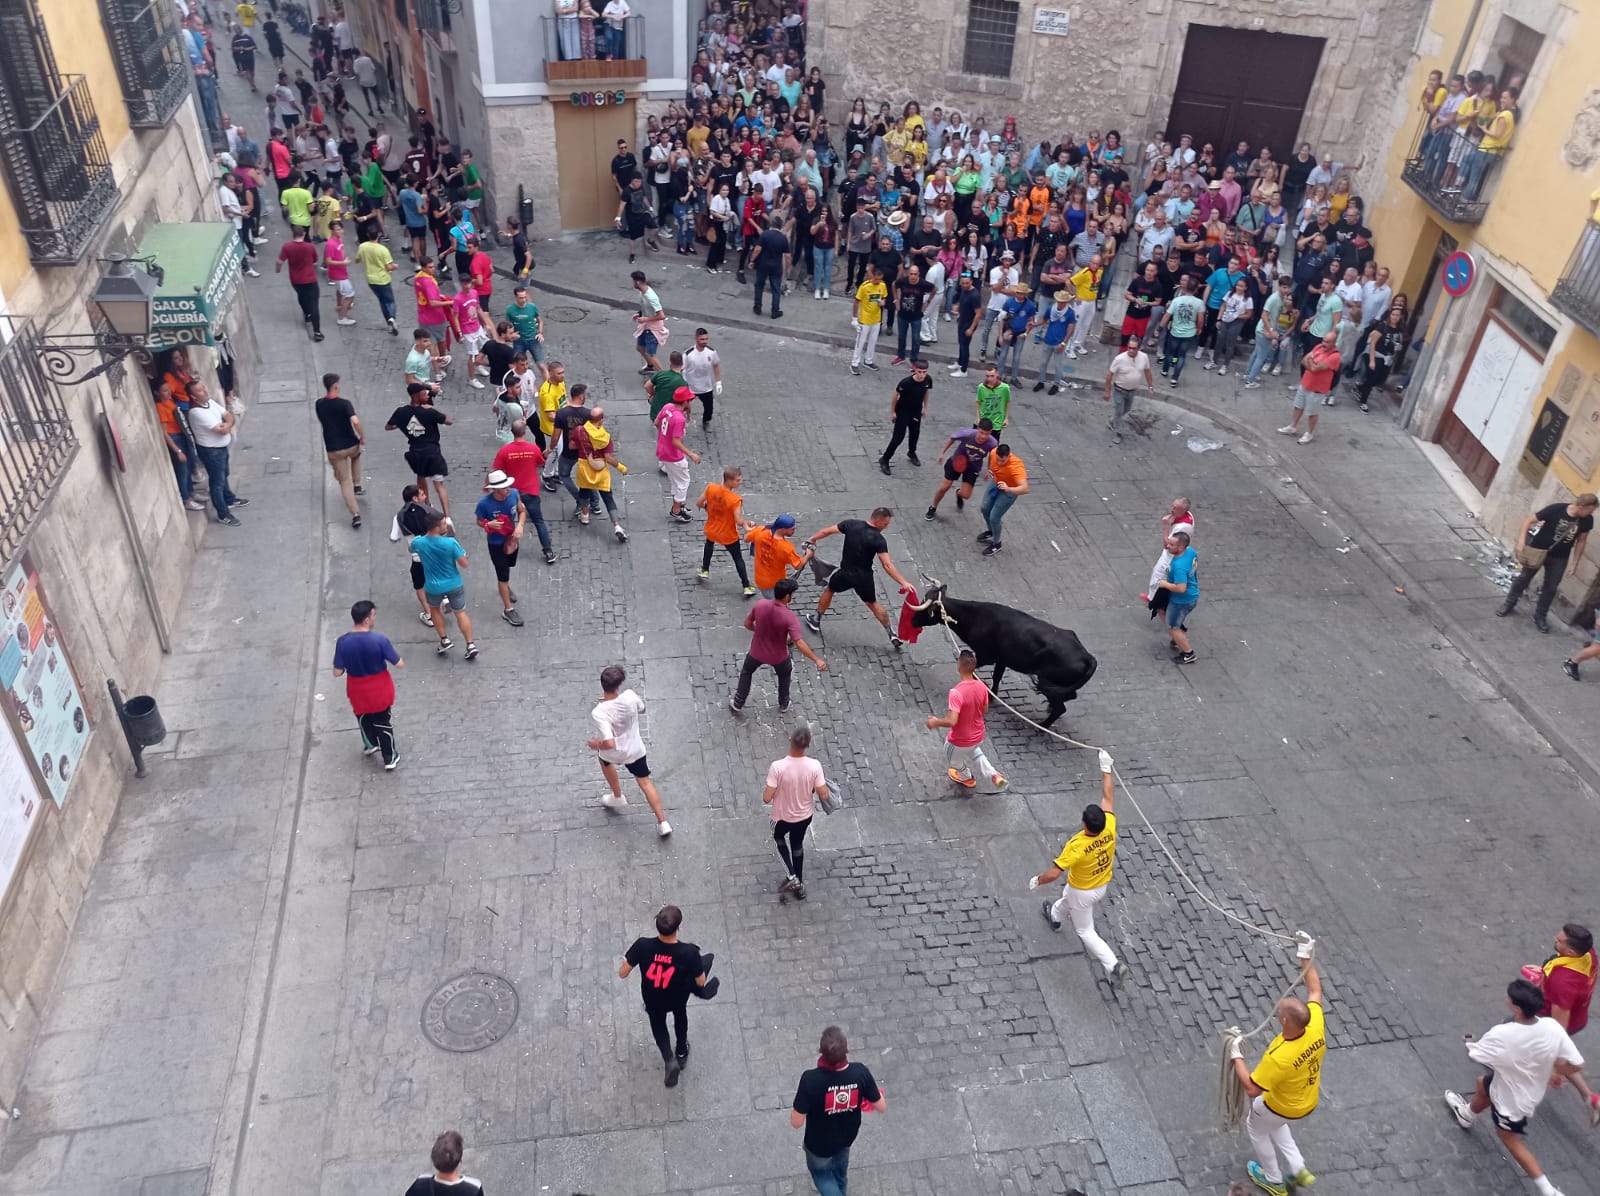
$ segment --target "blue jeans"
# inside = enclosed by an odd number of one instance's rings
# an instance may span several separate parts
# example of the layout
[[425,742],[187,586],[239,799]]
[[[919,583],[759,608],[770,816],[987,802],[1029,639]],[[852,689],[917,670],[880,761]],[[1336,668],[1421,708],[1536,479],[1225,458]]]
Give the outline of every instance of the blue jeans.
[[1423,170],[1430,181],[1436,184],[1441,180],[1447,162],[1454,135],[1448,129],[1428,134],[1426,148],[1423,159]]
[[1465,178],[1461,183],[1462,193],[1470,200],[1477,200],[1482,186],[1491,167],[1497,162],[1502,155],[1475,149],[1468,154],[1464,162]]
[[676,246],[681,252],[693,247],[695,229],[694,208],[680,199],[673,204],[676,234]]
[[755,275],[754,310],[757,315],[761,313],[764,288],[770,288],[772,299],[772,310],[775,314],[781,311],[782,269],[775,270],[757,270]]
[[1166,336],[1165,346],[1166,352],[1166,361],[1172,381],[1176,382],[1180,376],[1190,350],[1196,342],[1197,337],[1175,337],[1169,332]]
[[173,454],[171,458],[181,499],[185,502],[189,501],[192,495],[192,477],[195,448],[191,439],[185,434],[180,434],[174,438],[178,444],[180,452],[184,455],[185,459],[181,461]]
[[819,1196],[847,1196],[847,1173],[850,1149],[846,1147],[832,1156],[819,1156],[805,1150],[806,1165]]
[[981,513],[989,530],[992,544],[1000,545],[1002,541],[1001,529],[1004,516],[1018,498],[1014,493],[1000,491],[996,483],[990,483],[980,508]]
[[378,300],[383,317],[387,321],[395,320],[397,312],[392,284],[369,284],[370,289]]
[[227,518],[230,507],[237,499],[228,484],[229,456],[228,448],[197,446],[196,451],[207,473],[211,501],[219,519]]
[[[1020,378],[1023,349],[1026,342],[1026,334],[1018,333],[1007,343],[1002,343],[996,352],[995,358],[996,368],[1002,378]],[[1007,371],[1008,361],[1010,369],[1009,375]]]
[[542,506],[540,498],[537,494],[522,493],[521,498],[527,514],[527,521],[532,523],[535,529],[542,549],[547,553],[551,550],[551,537],[542,513]]
[[1042,346],[1043,350],[1038,381],[1047,383],[1058,382],[1064,377],[1063,373],[1069,360],[1064,350],[1065,341],[1054,345],[1046,343]]
[[564,452],[560,457],[558,469],[560,483],[572,497],[575,503],[580,502],[580,491],[573,477],[577,461],[577,457],[568,457]]
[[1286,358],[1289,341],[1287,337],[1280,337],[1276,345],[1265,336],[1260,333],[1258,328],[1255,344],[1246,373],[1246,383],[1256,381],[1263,370],[1272,365],[1282,366]]
[[[902,319],[897,330],[897,356],[908,361],[915,361],[920,353],[921,341],[921,318],[915,319]],[[909,355],[906,350],[909,331],[910,348]]]
[[834,247],[824,247],[812,245],[813,289],[829,289],[835,260],[836,252]]

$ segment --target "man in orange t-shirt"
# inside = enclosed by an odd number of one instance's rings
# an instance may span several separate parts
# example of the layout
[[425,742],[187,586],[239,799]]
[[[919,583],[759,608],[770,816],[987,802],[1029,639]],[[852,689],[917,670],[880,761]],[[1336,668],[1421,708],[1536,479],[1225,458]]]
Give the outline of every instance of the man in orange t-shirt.
[[1007,444],[1002,443],[989,453],[987,464],[991,480],[980,509],[988,529],[976,538],[986,544],[983,555],[992,557],[1002,549],[1001,527],[1004,515],[1019,497],[1029,491],[1025,466]]
[[1032,236],[1036,239],[1051,201],[1051,191],[1041,174],[1029,192],[1030,203],[1029,220]]
[[796,549],[792,539],[797,522],[791,514],[781,514],[770,525],[754,525],[746,534],[745,539],[751,546],[756,586],[765,597],[772,597],[773,587],[793,569],[800,568],[814,556],[812,549],[800,554]]
[[742,482],[742,472],[736,467],[724,468],[723,484],[709,483],[695,506],[706,512],[705,537],[702,565],[696,574],[703,580],[709,577],[709,568],[715,547],[724,546],[733,560],[742,584],[744,597],[755,597],[756,589],[752,586],[743,557],[740,532],[756,526],[753,521],[744,520],[739,513],[744,498],[736,492]]
[[169,380],[172,375],[167,375],[153,384],[155,405],[171,458],[181,499],[189,510],[204,510],[204,505],[193,497],[193,466],[196,456],[193,444],[181,420],[178,405]]

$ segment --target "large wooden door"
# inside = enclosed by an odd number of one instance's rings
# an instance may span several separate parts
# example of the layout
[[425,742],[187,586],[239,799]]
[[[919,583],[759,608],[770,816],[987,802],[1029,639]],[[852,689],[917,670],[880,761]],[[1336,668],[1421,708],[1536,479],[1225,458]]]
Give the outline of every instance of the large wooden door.
[[1252,156],[1267,144],[1278,162],[1285,161],[1293,154],[1305,106],[1322,56],[1325,39],[1191,23],[1166,130],[1174,140],[1185,131],[1193,135],[1195,148],[1211,142],[1219,162],[1242,140],[1249,143]]
[[632,147],[636,138],[634,101],[628,100],[624,104],[582,107],[570,104],[564,97],[553,101],[558,167],[558,191],[562,229],[579,230],[609,227],[617,212],[618,195],[609,169],[618,139],[626,139]]
[[1480,492],[1486,493],[1506,455],[1513,450],[1512,440],[1545,366],[1541,357],[1491,311],[1485,314],[1469,363],[1458,378],[1454,394],[1438,429],[1437,440]]

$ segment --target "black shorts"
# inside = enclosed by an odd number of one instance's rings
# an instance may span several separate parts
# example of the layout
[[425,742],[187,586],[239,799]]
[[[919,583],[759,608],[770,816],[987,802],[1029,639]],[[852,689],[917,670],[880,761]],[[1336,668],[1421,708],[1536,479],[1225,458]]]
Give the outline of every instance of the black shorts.
[[411,581],[413,590],[423,590],[425,586],[425,574],[423,565],[419,561],[413,560],[410,564]]
[[862,571],[850,571],[840,567],[830,575],[825,588],[834,594],[853,590],[866,604],[874,603],[876,599],[874,575],[870,568]]
[[487,544],[488,554],[493,565],[497,581],[503,583],[509,582],[511,569],[516,566],[518,555],[518,550],[507,552],[503,542],[499,544],[491,543]]
[[438,448],[430,444],[418,444],[408,449],[405,454],[405,460],[416,476],[426,479],[441,479],[448,476],[448,466]]
[[944,464],[944,476],[947,481],[954,482],[958,480],[969,486],[975,484],[980,474],[981,466],[958,474],[948,458]]
[[646,756],[642,756],[637,759],[623,765],[629,774],[636,778],[645,778],[651,775]]

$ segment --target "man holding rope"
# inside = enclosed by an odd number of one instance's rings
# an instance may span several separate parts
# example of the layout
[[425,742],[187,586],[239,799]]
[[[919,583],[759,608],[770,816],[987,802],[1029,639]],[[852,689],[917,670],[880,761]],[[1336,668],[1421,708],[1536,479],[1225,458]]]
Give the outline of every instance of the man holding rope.
[[1124,983],[1131,972],[1126,964],[1118,960],[1108,944],[1097,933],[1094,926],[1094,908],[1104,896],[1113,873],[1117,833],[1113,808],[1114,796],[1113,760],[1108,752],[1100,750],[1099,761],[1102,777],[1102,793],[1100,803],[1087,805],[1082,814],[1082,829],[1071,837],[1048,870],[1029,879],[1029,890],[1052,883],[1065,874],[1068,880],[1059,899],[1042,903],[1042,913],[1053,929],[1060,930],[1063,914],[1069,917],[1087,952],[1103,967],[1114,986]]
[[[1238,1081],[1251,1100],[1245,1126],[1260,1161],[1252,1160],[1247,1169],[1251,1181],[1270,1196],[1286,1196],[1291,1187],[1308,1188],[1315,1182],[1293,1137],[1291,1126],[1314,1111],[1319,1100],[1320,1072],[1326,1049],[1322,986],[1311,955],[1312,940],[1303,939],[1300,948],[1302,975],[1308,992],[1305,1001],[1288,994],[1278,1002],[1276,1013],[1282,1026],[1252,1073],[1242,1059],[1242,1038],[1230,1039],[1229,1053]],[[1279,1153],[1290,1175],[1286,1185],[1278,1159]]]

